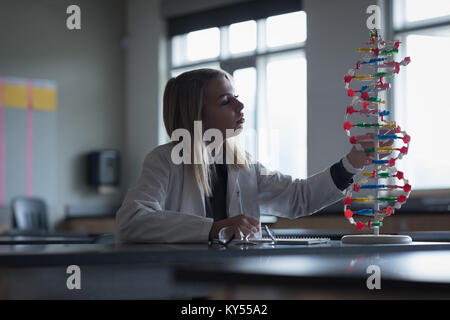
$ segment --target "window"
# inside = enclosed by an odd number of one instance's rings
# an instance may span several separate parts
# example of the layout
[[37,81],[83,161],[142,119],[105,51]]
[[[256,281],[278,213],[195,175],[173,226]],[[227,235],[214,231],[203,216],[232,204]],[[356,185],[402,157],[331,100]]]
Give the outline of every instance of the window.
[[429,1],[425,2],[421,0],[410,0],[406,1],[403,1],[405,10],[405,17],[407,22],[413,22],[423,20],[428,20],[437,18],[441,17],[445,17],[450,15],[450,6],[448,0],[437,0]]
[[233,76],[236,92],[245,106],[244,111],[246,119],[242,136],[246,149],[256,159],[268,167],[297,178],[303,178],[307,176],[306,117],[306,78],[306,59],[304,51],[306,42],[306,14],[303,10],[271,16],[267,18],[240,22],[217,28],[210,28],[175,36],[170,39],[171,47],[170,76],[176,76],[188,70],[206,67],[220,68],[228,72]]
[[[306,14],[303,10],[299,12],[297,12],[286,14],[270,17],[267,20],[267,43],[268,47],[272,48],[287,45],[298,43],[306,42]],[[295,32],[290,32],[287,30],[295,30]]]
[[247,22],[238,23],[230,25],[229,30],[229,48],[231,54],[237,54],[254,51],[256,49],[257,41],[257,26],[255,21],[245,21]]
[[449,162],[450,152],[446,146],[447,142],[450,138],[447,121],[450,117],[450,100],[445,98],[445,94],[448,90],[448,74],[450,74],[450,66],[447,62],[450,49],[450,1],[444,0],[430,0],[426,2],[415,0],[397,0],[394,9],[395,38],[402,42],[402,49],[401,56],[411,56],[412,63],[401,72],[394,85],[395,113],[399,125],[411,135],[413,140],[410,147],[410,152],[399,164],[399,169],[405,171],[415,189],[450,189],[450,167]]

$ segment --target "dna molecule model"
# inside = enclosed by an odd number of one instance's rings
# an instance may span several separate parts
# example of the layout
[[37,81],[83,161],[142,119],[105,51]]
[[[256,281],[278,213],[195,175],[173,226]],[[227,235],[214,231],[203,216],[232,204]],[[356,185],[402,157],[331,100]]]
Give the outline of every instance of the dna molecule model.
[[[344,128],[349,138],[350,143],[366,154],[369,171],[363,171],[360,178],[346,190],[346,196],[344,202],[344,213],[349,222],[359,231],[367,229],[373,230],[373,234],[351,235],[342,237],[342,243],[408,243],[412,241],[410,237],[398,235],[380,235],[378,228],[382,227],[384,218],[393,215],[396,209],[400,209],[410,195],[411,187],[403,172],[396,169],[397,161],[408,153],[411,137],[394,122],[386,120],[392,113],[384,108],[387,102],[380,97],[380,92],[391,90],[391,85],[388,81],[400,72],[400,68],[408,65],[412,61],[408,56],[399,62],[395,62],[395,56],[398,52],[401,41],[384,41],[379,34],[378,30],[370,30],[370,41],[365,43],[365,47],[357,48],[364,55],[356,64],[355,69],[350,69],[344,78],[346,93],[352,100],[346,111]],[[368,208],[356,210],[350,208],[356,203],[361,203],[360,207],[368,206]],[[351,118],[357,116],[366,120],[360,122],[352,122]],[[358,193],[367,192],[369,195],[358,197]],[[393,146],[400,143],[400,146]],[[359,134],[353,132],[357,130]]]

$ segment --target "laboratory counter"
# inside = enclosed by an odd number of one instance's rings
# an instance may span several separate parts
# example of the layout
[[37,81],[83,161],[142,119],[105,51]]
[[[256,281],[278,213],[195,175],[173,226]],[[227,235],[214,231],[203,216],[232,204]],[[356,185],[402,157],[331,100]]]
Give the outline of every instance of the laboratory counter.
[[[436,255],[433,261],[442,256],[442,252],[450,252],[450,243],[440,242],[414,242],[408,245],[346,245],[337,240],[332,240],[328,243],[317,245],[230,245],[226,247],[218,244],[210,245],[205,243],[179,244],[137,244],[129,245],[107,244],[21,244],[0,246],[0,298],[5,299],[178,299],[201,297],[211,297],[218,292],[216,283],[210,281],[215,275],[202,277],[201,273],[204,269],[206,276],[210,270],[225,271],[224,267],[238,265],[248,259],[255,259],[261,261],[275,261],[288,258],[318,266],[325,261],[342,264],[341,258],[350,263],[359,257],[376,257],[386,255],[398,255],[399,259],[409,253]],[[318,274],[318,278],[325,279],[327,272]]]

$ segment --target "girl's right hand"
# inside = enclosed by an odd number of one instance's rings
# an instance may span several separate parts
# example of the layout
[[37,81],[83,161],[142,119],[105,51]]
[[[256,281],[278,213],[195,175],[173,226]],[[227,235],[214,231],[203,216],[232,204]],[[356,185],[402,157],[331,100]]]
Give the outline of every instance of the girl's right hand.
[[[364,150],[358,150],[354,145],[347,156],[348,160],[353,167],[359,169],[363,167],[372,163],[372,161],[369,156],[367,156]],[[374,142],[363,142],[357,143],[364,149],[375,148]],[[394,141],[392,140],[388,140],[386,141],[380,141],[380,147],[388,147],[393,145]],[[385,135],[394,134],[394,130],[382,129],[379,134]],[[382,159],[390,155],[390,153],[379,153],[380,159]]]
[[233,227],[242,232],[244,236],[246,236],[252,233],[255,233],[259,231],[259,220],[253,217],[241,214],[236,216],[222,220],[214,222],[211,228],[210,234],[209,235],[210,239],[218,239],[218,234],[221,229],[225,227]]

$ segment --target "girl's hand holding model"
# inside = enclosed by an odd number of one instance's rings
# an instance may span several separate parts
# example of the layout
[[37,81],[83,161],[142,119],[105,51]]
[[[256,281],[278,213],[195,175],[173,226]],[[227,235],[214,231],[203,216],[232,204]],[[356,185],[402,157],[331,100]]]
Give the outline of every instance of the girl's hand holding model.
[[[201,69],[182,74],[167,83],[164,94],[164,122],[168,134],[172,137],[175,130],[180,129],[187,130],[194,137],[194,121],[201,121],[203,134],[209,129],[218,129],[224,138],[222,153],[212,155],[215,160],[228,158],[227,152],[233,151],[233,164],[209,164],[204,162],[174,163],[173,157],[179,150],[174,148],[178,142],[172,142],[154,149],[145,159],[142,173],[136,186],[129,190],[116,218],[116,237],[119,242],[206,242],[210,239],[217,238],[220,230],[225,227],[233,227],[240,230],[244,236],[260,232],[260,214],[265,213],[293,219],[302,216],[309,215],[343,198],[343,190],[352,183],[352,176],[361,171],[364,166],[368,164],[366,154],[354,147],[347,156],[326,170],[303,180],[296,179],[278,172],[268,175],[263,173],[265,169],[259,162],[253,163],[249,157],[236,143],[236,137],[227,137],[227,129],[239,133],[245,121],[243,112],[244,106],[236,95],[229,75],[223,71],[210,69]],[[203,157],[208,144],[203,141],[193,141],[191,145],[191,155],[183,154],[184,159],[193,159],[196,152]],[[367,148],[373,147],[373,143],[366,143],[361,146]]]

